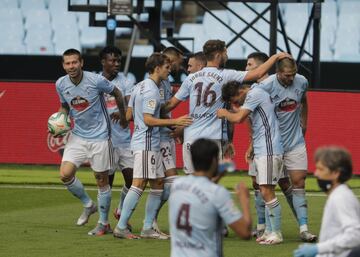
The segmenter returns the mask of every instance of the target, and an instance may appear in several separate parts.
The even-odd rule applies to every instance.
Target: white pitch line
[[[62,186],[56,186],[36,185],[16,185],[0,184],[0,188],[17,189],[36,189],[55,190],[66,190],[66,188]],[[307,196],[314,197],[326,197],[326,194],[322,193],[317,193],[311,192],[313,193],[306,193]],[[86,190],[91,191],[97,191],[97,188],[92,186],[89,187],[85,186]],[[121,190],[121,188],[113,188],[112,191],[116,192],[120,192]],[[276,194],[281,196],[282,194],[283,193],[277,192]],[[356,195],[356,197],[360,198],[360,195]],[[234,194],[234,191],[229,191],[233,194]],[[149,190],[145,190],[145,192],[149,192]],[[255,194],[252,192],[250,192],[250,194]]]

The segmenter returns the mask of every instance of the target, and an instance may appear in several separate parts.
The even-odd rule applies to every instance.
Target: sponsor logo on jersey
[[[83,111],[88,108],[90,104],[89,104],[88,100],[82,97],[78,96],[74,98],[71,101],[71,105],[75,110],[79,111]]]
[[[194,113],[196,114],[191,114],[191,117],[195,119],[206,118],[211,118],[215,116],[215,113]]]
[[[109,109],[117,108],[115,97],[111,95],[107,95],[107,94],[105,95],[106,107]]]
[[[298,105],[296,101],[296,100],[288,98],[286,98],[286,99],[279,103],[277,109],[277,111],[284,112],[293,112],[291,111],[297,110],[296,109]]]

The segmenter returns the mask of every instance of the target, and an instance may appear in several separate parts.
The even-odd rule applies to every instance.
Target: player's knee
[[[109,178],[108,171],[104,171],[106,172],[95,172],[94,174],[98,187],[103,187],[109,185]]]
[[[279,180],[278,183],[279,186],[283,192],[286,192],[289,188],[291,185],[291,184],[288,178],[283,178]]]
[[[74,177],[75,176],[71,174],[67,174],[60,171],[60,179],[63,183],[67,183],[73,180]]]
[[[122,171],[125,183],[125,186],[128,188],[130,188],[132,184],[133,176],[133,170],[131,168],[127,168],[123,170]]]
[[[130,185],[141,189],[145,189],[146,183],[147,185],[147,180],[145,179],[141,179],[137,178],[132,180],[132,185]]]

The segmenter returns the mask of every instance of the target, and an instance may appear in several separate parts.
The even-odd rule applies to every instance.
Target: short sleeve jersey
[[[283,149],[281,136],[279,126],[279,122],[276,116],[274,103],[273,105],[269,94],[263,90],[258,88],[255,83],[247,94],[244,104],[240,107],[251,111],[250,118],[252,126],[253,136],[252,134],[254,151],[255,156],[265,156],[278,155],[283,154]]]
[[[159,89],[155,82],[149,78],[141,82],[136,85],[131,95],[128,106],[132,108],[134,123],[134,130],[133,135],[131,141],[131,150],[135,151],[139,150],[156,151],[160,151],[160,136],[159,127],[150,127],[145,124],[144,119],[144,114],[151,114],[156,118],[160,118],[160,98]]]
[[[302,107],[301,102],[308,88],[308,81],[303,75],[296,74],[292,85],[286,87],[281,84],[280,83],[275,74],[260,83],[258,86],[270,94],[271,98],[275,105],[275,109],[280,123],[280,129],[282,137],[284,149],[285,151],[289,151],[302,144],[305,144],[301,126],[301,109]]]
[[[223,237],[222,233],[224,224],[231,224],[240,219],[242,215],[238,208],[236,208],[229,192],[223,187],[212,182],[205,177],[189,175],[189,176],[179,178],[175,180],[171,190],[169,201],[169,218],[171,241],[171,257],[185,257],[200,256],[215,257],[222,256],[222,241]]]
[[[160,85],[159,90],[161,104],[163,104],[167,101],[172,97],[172,90],[171,85],[169,80],[163,80]],[[166,142],[171,140],[169,133],[172,131],[167,127],[160,127],[160,141],[162,142]],[[168,113],[169,117],[171,117],[171,113]]]
[[[106,108],[104,93],[110,94],[114,89],[114,85],[100,75],[91,72],[83,71],[83,76],[79,84],[77,86],[70,80],[69,75],[63,76],[56,81],[56,89],[60,99],[61,103],[67,103],[70,108],[70,115],[74,120],[74,126],[72,133],[82,138],[93,141],[101,141],[109,138],[111,132],[110,121]]]
[[[190,98],[189,106],[190,114],[193,119],[193,123],[188,127],[185,128],[184,133],[184,141],[193,141],[199,138],[207,138],[217,140],[222,139],[222,120],[217,118],[216,114],[217,110],[223,107],[224,103],[222,100],[221,95],[222,86],[226,83],[233,80],[243,82],[246,72],[227,69],[220,69],[213,67],[206,67],[199,71],[189,75],[182,84],[179,90],[175,95],[176,98],[182,101]]]
[[[120,147],[124,149],[129,149],[130,147],[131,134],[129,126],[125,129],[121,127],[119,123],[115,123],[111,120],[111,137],[112,143],[114,147]],[[124,98],[131,93],[131,89],[133,85],[122,75],[119,72],[116,77],[111,81],[121,92]],[[118,112],[116,101],[114,96],[105,93],[105,98],[107,110],[110,116],[113,112]]]

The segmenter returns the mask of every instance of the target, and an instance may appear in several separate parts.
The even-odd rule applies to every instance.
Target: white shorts
[[[307,152],[305,144],[303,144],[290,151],[285,152],[284,155],[284,168],[287,172],[296,171],[307,171],[308,167]]]
[[[133,169],[134,162],[134,158],[130,149],[128,148],[113,147],[113,156],[114,164],[112,168],[110,169],[109,174],[110,175],[114,174],[116,170],[123,170],[128,168]]]
[[[161,157],[160,152],[141,150],[133,152],[134,160],[133,178],[150,179],[163,178],[164,176],[164,172],[161,161]]]
[[[257,184],[262,185],[275,185],[279,182],[277,181],[282,177],[283,169],[283,156],[281,155],[276,155],[272,156],[264,156],[254,157],[254,165],[257,172],[257,176],[256,178]]]
[[[190,152],[191,144],[194,142],[192,141],[188,141],[183,143],[183,163],[184,167],[183,167],[185,174],[191,174],[194,172],[193,163],[192,165],[191,150]],[[218,145],[219,149],[219,160],[221,160],[223,159],[222,146],[221,140],[212,140]]]
[[[160,142],[160,151],[162,159],[162,162],[165,172],[168,170],[177,168],[176,167],[176,152],[175,141],[173,140],[169,140],[171,141],[166,141]]]
[[[110,151],[112,150],[111,142],[110,140],[100,141],[89,141],[81,138],[72,134],[71,134],[65,147],[62,162],[67,161],[73,163],[76,167],[80,167],[80,165],[87,161],[89,161],[91,168],[96,172],[102,172],[110,170],[111,164],[110,162],[112,161],[110,157],[111,155]]]

